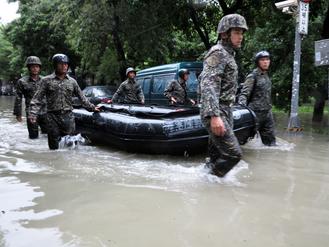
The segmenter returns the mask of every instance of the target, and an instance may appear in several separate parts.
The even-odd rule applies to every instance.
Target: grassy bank
[[[299,106],[298,111],[300,113],[313,113],[314,107],[314,105],[312,104],[304,104],[306,105]],[[287,110],[275,107],[274,105],[272,109],[274,113],[289,113],[289,110]],[[329,108],[327,103],[324,110],[324,112],[325,114],[329,112]]]
[[[299,107],[298,115],[301,123],[301,127],[303,128],[303,132],[321,134],[329,135],[329,107],[327,106],[325,107],[324,114],[322,122],[317,123],[312,121],[313,113],[313,105],[309,104],[308,105],[304,105]],[[273,107],[274,118],[275,120],[276,128],[279,132],[283,132],[286,131],[289,120],[290,111],[284,111],[286,110],[275,108],[277,107]]]

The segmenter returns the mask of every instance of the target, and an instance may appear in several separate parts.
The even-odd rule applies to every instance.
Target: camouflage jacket
[[[40,76],[38,80],[34,80],[29,76],[25,76],[18,80],[16,86],[16,97],[15,101],[13,114],[17,116],[22,116],[22,102],[23,96],[25,99],[25,108],[27,114],[28,112],[30,107],[30,103],[40,84],[42,77]],[[45,99],[44,101],[43,99],[39,113],[40,114],[44,114],[47,112]]]
[[[238,100],[238,102],[243,105],[247,105],[255,111],[266,111],[272,109],[271,98],[271,90],[272,84],[267,72],[263,72],[258,68],[253,70],[253,72],[249,74],[246,78],[245,82],[242,84],[242,88]]]
[[[190,100],[187,96],[187,88],[186,81],[185,81],[180,78],[178,80],[174,80],[169,83],[164,92],[164,96],[168,98],[170,100],[171,97],[174,97],[177,101],[178,104],[184,104],[189,102]]]
[[[112,102],[114,103],[118,102],[123,103],[140,103],[144,102],[144,95],[140,85],[133,79],[127,79],[127,80],[121,83],[121,84],[115,93],[112,98]]]
[[[201,97],[200,101],[201,105],[200,112],[202,118],[205,118],[213,116],[220,116],[223,107],[231,106],[235,102],[235,98],[237,87],[238,68],[234,58],[235,52],[233,48],[227,44],[224,45],[221,40],[220,42],[209,50],[204,59],[203,70],[199,77],[200,83],[200,91]]]
[[[83,94],[76,80],[67,75],[65,77],[63,80],[59,79],[54,73],[45,77],[41,81],[41,85],[34,96],[31,102],[30,106],[30,115],[37,115],[41,107],[42,100],[45,96],[46,99],[48,112],[65,111],[69,111],[73,110],[72,103],[72,97],[77,96],[81,100],[82,104],[87,110],[92,111],[95,109],[95,105],[91,104]]]

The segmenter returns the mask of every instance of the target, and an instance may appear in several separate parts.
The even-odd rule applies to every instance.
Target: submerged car
[[[95,105],[99,104],[100,103],[105,103],[112,98],[116,90],[116,87],[112,86],[89,86],[82,90],[83,93],[89,101]],[[80,107],[81,105],[81,103],[79,99],[78,98],[74,98],[73,101],[73,105],[76,107]]]

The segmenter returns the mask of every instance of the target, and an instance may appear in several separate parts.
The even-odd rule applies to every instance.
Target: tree
[[[325,102],[328,98],[328,82],[325,78],[324,80],[320,82],[317,86],[315,91],[316,99],[314,106],[312,121],[315,122],[322,122],[324,113]],[[325,17],[323,22],[321,36],[322,39],[329,39],[329,3],[328,5]],[[317,67],[317,71],[321,70]]]
[[[19,12],[21,17],[5,27],[5,38],[10,42],[13,49],[9,50],[11,59],[10,64],[11,71],[21,72],[24,67],[23,62],[28,55],[38,55],[44,63],[44,70],[49,73],[52,69],[50,60],[53,54],[59,52],[68,54],[72,62],[72,67],[83,81],[90,77],[94,83],[113,83],[124,79],[126,67],[131,66],[141,69],[152,66],[179,61],[185,61],[202,59],[203,55],[210,47],[216,43],[218,37],[216,31],[219,20],[226,14],[238,13],[246,17],[249,29],[245,34],[244,46],[237,56],[240,69],[240,81],[244,81],[244,77],[254,66],[253,57],[256,52],[264,49],[270,51],[272,60],[271,75],[273,86],[273,100],[275,105],[287,109],[290,104],[290,96],[292,76],[295,22],[292,17],[283,13],[275,8],[274,1],[268,0],[212,0],[200,7],[192,4],[191,0],[101,0],[97,1],[87,0],[20,0]],[[326,0],[312,1],[310,9],[309,35],[304,38],[302,45],[302,57],[300,99],[300,103],[309,102],[312,96],[318,98],[317,94],[309,95],[314,88],[324,86],[325,71],[320,68],[314,69],[313,63],[314,51],[314,41],[328,34],[328,4]]]

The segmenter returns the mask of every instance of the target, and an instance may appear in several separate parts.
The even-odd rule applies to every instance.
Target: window
[[[87,97],[91,97],[92,91],[92,89],[88,88],[84,91],[84,95]]]
[[[198,79],[199,74],[200,76],[201,70],[199,71],[191,70],[189,76],[188,83],[187,81],[188,92],[197,92],[198,84],[199,84]]]
[[[150,90],[151,80],[151,78],[145,78],[143,81],[142,87],[144,92],[145,93],[147,93],[148,94]]]
[[[155,76],[154,79],[153,84],[152,93],[156,93],[163,94],[164,91],[166,87],[169,83],[171,81],[175,79],[175,74],[170,74],[172,75]]]

